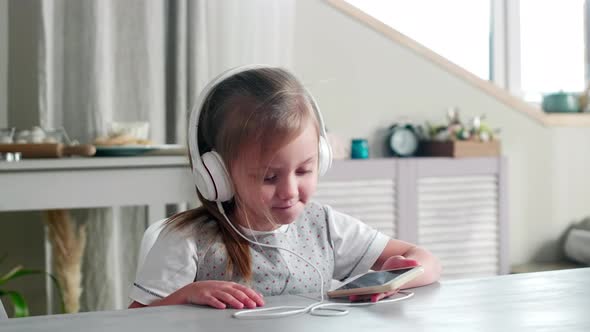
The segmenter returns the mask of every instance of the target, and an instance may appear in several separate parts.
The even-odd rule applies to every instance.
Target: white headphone
[[[192,164],[192,172],[194,181],[198,190],[205,199],[210,201],[223,202],[231,200],[234,194],[234,191],[230,176],[220,155],[214,150],[206,152],[201,155],[198,146],[198,124],[203,105],[210,95],[219,84],[225,80],[233,76],[246,71],[265,68],[274,68],[266,65],[247,65],[230,69],[222,73],[211,81],[203,90],[200,94],[191,112],[189,120],[189,147]],[[320,175],[325,174],[330,167],[332,162],[332,153],[331,148],[328,142],[323,119],[318,106],[312,95],[304,88],[304,91],[311,102],[314,111],[319,123],[320,131],[318,159],[318,170]]]

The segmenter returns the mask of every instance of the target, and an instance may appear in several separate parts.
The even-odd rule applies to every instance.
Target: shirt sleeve
[[[131,285],[129,295],[131,299],[140,303],[146,305],[165,297],[184,286],[194,281],[197,274],[197,267],[198,260],[196,243],[192,234],[189,230],[190,226],[180,230],[175,229],[168,224],[161,232],[156,241],[148,253],[142,266],[138,266],[138,270],[135,282]]]
[[[334,253],[334,279],[341,280],[369,271],[369,270],[383,251],[390,238],[384,234],[379,232],[360,220],[340,212],[334,210],[328,206],[324,206],[327,216],[329,234],[331,243]]]

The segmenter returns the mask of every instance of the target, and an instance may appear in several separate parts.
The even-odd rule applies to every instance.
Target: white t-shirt
[[[252,257],[253,279],[249,286],[266,295],[273,295],[289,293],[311,293],[319,290],[319,276],[315,270],[308,266],[308,262],[320,268],[325,284],[332,279],[342,280],[348,277],[369,271],[389,241],[388,237],[355,218],[334,210],[328,206],[312,202],[307,204],[304,211],[296,221],[270,232],[253,231],[242,229],[243,233],[250,238],[254,237],[262,243],[267,243],[290,249],[305,257],[306,261],[302,262],[299,258],[283,250],[264,248],[254,244],[250,245]],[[226,254],[219,239],[204,238],[202,225],[196,223],[181,230],[172,229],[169,225],[161,232],[156,242],[147,255],[143,266],[139,267],[136,280],[131,287],[130,298],[142,304],[148,304],[160,298],[165,297],[189,283],[200,280],[232,280],[243,283],[240,278],[227,276],[224,269]]]

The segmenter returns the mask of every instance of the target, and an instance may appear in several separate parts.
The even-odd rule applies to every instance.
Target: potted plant
[[[60,302],[61,312],[64,312],[64,305],[59,284],[54,276],[47,272],[42,270],[30,269],[26,269],[21,265],[17,265],[4,274],[0,274],[0,298],[7,298],[9,302],[3,301],[6,305],[12,304],[14,311],[14,317],[25,317],[29,316],[29,312],[28,305],[22,294],[17,291],[6,288],[7,283],[12,280],[31,275],[36,275],[40,274],[48,276],[52,281],[58,291],[57,293],[60,294]],[[0,266],[5,258],[5,256],[0,258]]]

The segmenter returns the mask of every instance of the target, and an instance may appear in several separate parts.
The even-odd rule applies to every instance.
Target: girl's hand
[[[408,259],[402,256],[391,256],[383,263],[382,270],[386,270],[399,268],[412,267],[419,265],[418,261],[412,259]],[[348,297],[351,302],[364,301],[376,302],[386,297],[393,295],[399,291],[399,289],[396,289],[389,292],[383,293],[379,293],[364,295],[352,295]]]
[[[186,286],[184,292],[188,303],[194,304],[205,305],[220,309],[224,309],[228,306],[238,309],[247,308],[253,308],[264,305],[263,296],[252,289],[234,282],[209,280],[210,281],[200,281],[194,282]]]

